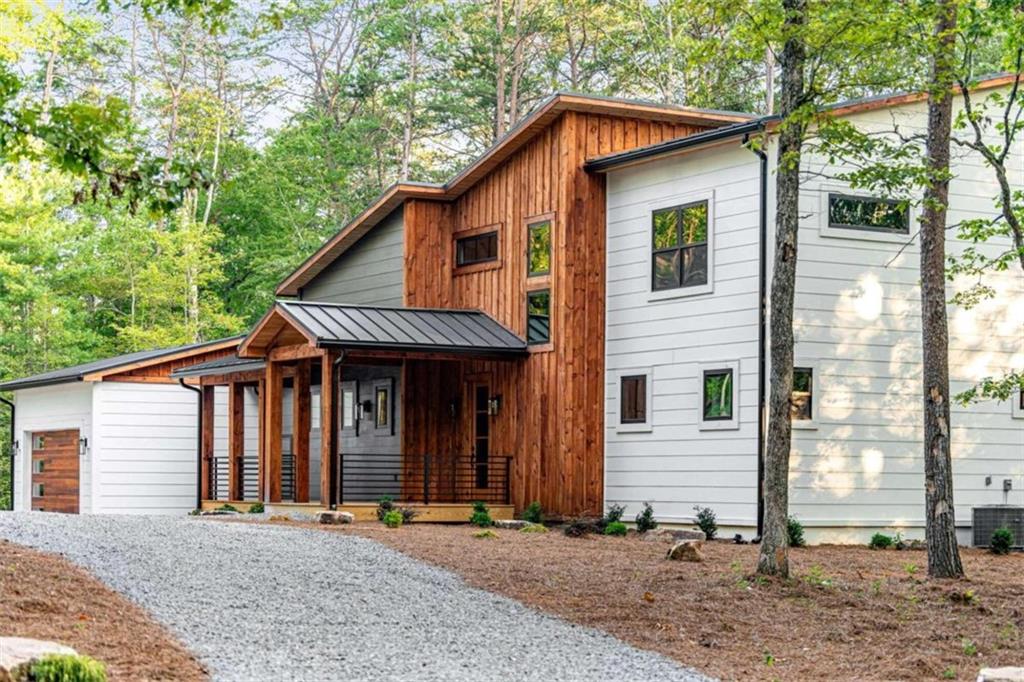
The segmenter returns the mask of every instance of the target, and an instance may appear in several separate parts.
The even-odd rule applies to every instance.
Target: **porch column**
[[[330,351],[324,351],[321,362],[321,468],[320,472],[321,486],[321,504],[331,509],[338,503],[335,486],[335,469],[337,446],[337,427],[335,406],[337,393],[337,380],[334,369],[334,363],[338,355]]]
[[[264,455],[265,460],[264,479],[264,501],[269,503],[280,502],[282,493],[281,477],[282,469],[282,448],[283,414],[282,407],[283,377],[281,365],[268,359],[266,366],[265,379],[265,432]]]
[[[257,498],[262,502],[265,498],[265,492],[266,488],[265,481],[266,477],[265,473],[267,468],[266,457],[266,381],[265,376],[257,383],[258,403],[258,447]]]
[[[310,367],[310,360],[298,360],[293,380],[292,448],[294,460],[294,502],[309,502],[309,438],[311,422]]]
[[[244,398],[245,384],[231,381],[228,385],[228,496],[230,500],[244,500]]]
[[[201,496],[203,500],[211,499],[211,480],[212,462],[214,454],[214,426],[215,386],[202,386],[202,405],[203,415],[201,471]]]

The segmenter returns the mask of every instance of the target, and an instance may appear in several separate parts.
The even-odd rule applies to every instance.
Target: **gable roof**
[[[744,113],[703,109],[642,101],[566,92],[558,92],[547,98],[532,112],[521,120],[504,136],[445,184],[399,182],[388,188],[363,211],[326,242],[277,286],[276,294],[284,296],[298,295],[299,290],[355,243],[360,238],[408,199],[421,198],[450,201],[457,198],[531,140],[564,112],[569,111],[634,117],[643,119],[717,127],[749,120],[754,116]]]
[[[210,351],[237,346],[243,337],[238,336],[228,338],[167,348],[135,352],[102,359],[10,381],[0,383],[0,390],[11,391],[81,381],[97,381],[109,375],[187,356],[198,351]]]

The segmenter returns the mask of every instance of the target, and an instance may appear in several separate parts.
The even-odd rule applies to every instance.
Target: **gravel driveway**
[[[594,680],[704,680],[702,676],[659,655],[635,649],[603,633],[541,614],[512,600],[470,587],[452,573],[418,562],[370,540],[313,530],[178,517],[81,516],[34,513],[0,513],[0,538],[62,554],[146,608],[180,637],[219,680]]]

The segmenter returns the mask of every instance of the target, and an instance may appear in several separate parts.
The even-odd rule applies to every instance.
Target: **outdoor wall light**
[[[496,395],[488,400],[488,406],[487,411],[489,416],[494,416],[498,414],[500,410],[502,395]]]
[[[79,441],[79,456],[85,456],[87,452],[88,448],[88,437],[82,437]]]
[[[362,418],[367,420],[371,418],[373,413],[373,402],[369,399],[362,401],[361,405],[362,413]]]

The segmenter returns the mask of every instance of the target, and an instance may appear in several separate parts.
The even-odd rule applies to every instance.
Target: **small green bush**
[[[398,528],[402,526],[403,520],[401,512],[397,510],[392,510],[385,513],[382,520],[385,525],[390,528]]]
[[[30,672],[31,679],[35,682],[106,682],[107,676],[105,665],[87,656],[67,654],[52,654],[44,657],[32,665]]]
[[[232,505],[228,504],[223,504],[217,508],[217,511],[232,512],[238,512],[238,509]]]
[[[473,510],[468,523],[482,528],[486,528],[493,525],[493,520],[489,513],[488,508],[484,502],[478,501],[473,503]]]
[[[577,517],[569,521],[564,528],[564,534],[569,537],[582,537],[588,534],[602,532],[604,527],[599,520],[587,517]]]
[[[806,543],[804,536],[804,527],[795,516],[789,516],[787,523],[788,543],[790,547],[804,547]]]
[[[609,507],[602,520],[603,522],[603,526],[613,523],[620,522],[625,512],[625,507],[621,505],[613,504],[609,506]]]
[[[869,542],[869,547],[872,549],[878,549],[882,550],[890,548],[894,543],[893,538],[883,533],[874,533]]]
[[[1008,528],[999,528],[993,531],[990,541],[990,551],[995,554],[1000,555],[1005,555],[1009,553],[1013,545],[1015,540],[1013,532]]]
[[[543,511],[539,501],[532,501],[526,508],[523,513],[523,520],[527,521],[534,524],[539,524],[543,523]]]
[[[483,539],[495,539],[499,537],[497,533],[490,529],[486,529],[475,532],[473,535],[474,538]]]
[[[256,502],[251,504],[248,510],[248,513],[253,514],[260,514],[265,512],[265,505],[261,502]]]
[[[704,532],[707,540],[713,540],[718,530],[715,512],[709,507],[702,507],[698,505],[693,507],[696,513],[695,521],[700,530]]]
[[[383,521],[385,516],[387,513],[396,509],[393,498],[385,495],[379,498],[376,513],[378,520]]]
[[[642,511],[635,517],[635,523],[638,532],[643,533],[657,528],[658,524],[654,517],[653,510],[653,506],[648,502],[644,502]]]
[[[549,532],[547,527],[541,524],[537,523],[532,523],[520,529],[520,533],[545,533]]]
[[[625,536],[627,533],[627,526],[623,523],[619,521],[614,521],[607,524],[606,525],[603,531],[604,535],[615,536]]]

